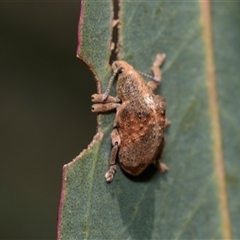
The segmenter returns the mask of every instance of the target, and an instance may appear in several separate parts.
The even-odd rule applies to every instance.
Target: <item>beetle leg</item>
[[[116,172],[116,159],[118,148],[118,146],[116,145],[112,148],[110,162],[110,166],[108,171],[105,175],[106,182],[112,182],[113,179]]]
[[[107,112],[118,108],[121,104],[119,103],[95,103],[97,104],[93,104],[92,107],[92,112],[102,113],[103,112]]]
[[[169,171],[169,169],[167,165],[165,163],[161,162],[161,157],[162,153],[165,143],[165,136],[161,145],[161,150],[160,148],[159,154],[156,160],[155,165],[160,171],[162,173],[167,173],[165,172]]]
[[[166,118],[165,121],[165,126],[164,127],[166,128],[171,125],[171,121]]]
[[[106,182],[112,182],[113,179],[116,172],[116,163],[117,155],[120,144],[120,137],[117,129],[116,128],[112,131],[111,135],[112,143],[113,147],[111,153],[110,162],[110,166],[108,171],[105,175]]]
[[[103,94],[93,94],[92,97],[92,102],[96,103],[92,105],[92,112],[107,112],[115,109],[119,107],[120,105],[120,99],[116,97],[108,96],[106,100],[102,100],[103,96]]]
[[[90,97],[92,97],[92,102],[97,103],[120,103],[121,101],[118,97],[114,97],[109,95],[105,100],[101,100],[103,99],[103,94],[94,94]]]
[[[157,160],[154,165],[159,169],[161,173],[165,173],[169,171],[169,167],[165,164],[166,163],[160,162],[160,160]]]
[[[162,73],[160,69],[160,67],[163,63],[166,57],[166,54],[164,53],[160,54],[158,54],[157,53],[156,58],[151,68],[152,72],[153,70],[154,78],[159,79],[159,83],[158,81],[153,81],[153,80],[148,82],[148,86],[153,90],[155,90],[157,88],[161,81],[162,77]]]
[[[159,167],[161,173],[165,173],[169,171],[169,170],[168,166],[164,163],[160,162],[158,167]]]

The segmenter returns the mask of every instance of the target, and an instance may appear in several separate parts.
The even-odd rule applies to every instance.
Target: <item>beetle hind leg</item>
[[[112,131],[111,135],[112,143],[113,147],[111,152],[110,161],[110,165],[109,169],[105,175],[106,182],[112,182],[113,179],[116,172],[116,163],[117,155],[120,144],[120,137],[118,132],[116,128]]]
[[[158,164],[158,168],[159,168],[161,173],[165,173],[169,171],[169,169],[167,165],[165,163],[159,162]]]
[[[165,138],[164,136],[160,151],[159,152],[159,153],[154,165],[159,169],[161,173],[165,173],[169,171],[169,168],[165,163],[161,162],[161,157],[162,153],[165,143]]]
[[[165,173],[169,171],[169,167],[164,163],[159,160],[156,160],[155,164],[154,165],[159,169],[161,173]]]

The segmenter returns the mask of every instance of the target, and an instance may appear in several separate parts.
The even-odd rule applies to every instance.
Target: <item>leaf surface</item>
[[[213,2],[212,10],[213,20],[213,38],[214,46],[213,50],[214,54],[217,84],[216,83],[219,103],[219,112],[221,131],[223,154],[225,173],[225,177],[227,189],[227,194],[231,226],[232,238],[235,239],[240,239],[240,230],[239,226],[240,218],[240,174],[239,176],[240,163],[239,159],[240,153],[240,130],[239,126],[240,114],[239,108],[240,96],[239,92],[240,86],[240,68],[238,67],[240,60],[240,32],[239,28],[240,22],[240,17],[239,12],[240,6],[240,2]]]
[[[119,56],[131,64],[136,69],[150,74],[150,67],[157,53],[164,52],[168,55],[163,68],[163,82],[157,92],[165,97],[167,104],[167,116],[172,123],[166,133],[167,140],[162,159],[170,167],[170,172],[164,176],[151,166],[145,173],[135,178],[127,176],[121,171],[119,166],[113,182],[109,184],[105,183],[104,175],[108,169],[111,146],[110,134],[113,126],[114,113],[101,115],[98,119],[99,123],[98,133],[89,147],[72,162],[64,166],[63,175],[63,186],[59,211],[58,232],[58,239],[220,239],[229,237],[240,238],[238,225],[239,219],[239,175],[238,146],[240,141],[238,123],[240,115],[237,106],[239,98],[238,90],[240,83],[239,79],[240,73],[237,64],[239,60],[239,43],[240,33],[238,28],[240,21],[236,8],[239,3],[230,2],[222,3],[213,3],[211,12],[209,6],[205,7],[200,2],[130,1],[120,1],[120,18],[121,26],[119,38],[121,46]],[[111,73],[109,62],[110,55],[112,7],[111,1],[89,1],[82,1],[79,29],[79,41],[78,56],[89,65],[98,81],[98,90],[106,89]],[[234,30],[228,36],[223,34],[231,26]],[[205,18],[206,13],[213,17],[211,21]],[[111,95],[115,95],[114,86],[111,90]],[[233,65],[225,59],[233,59]],[[223,23],[222,16],[229,20]],[[208,29],[212,35],[207,35]],[[225,167],[221,168],[221,162]]]

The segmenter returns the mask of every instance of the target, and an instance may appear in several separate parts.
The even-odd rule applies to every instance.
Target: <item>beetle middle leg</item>
[[[120,100],[120,99],[116,97],[108,96],[106,100],[102,100],[103,96],[103,94],[93,94],[92,97],[92,102],[96,103],[92,105],[92,112],[98,112],[96,113],[103,112],[107,112],[116,109],[121,105]]]
[[[110,166],[108,171],[105,175],[106,182],[112,182],[113,179],[116,172],[116,163],[117,155],[120,144],[120,137],[117,129],[115,128],[114,128],[111,134],[112,143],[113,147],[111,152],[110,161]]]
[[[157,53],[156,58],[151,69],[154,75],[154,78],[159,79],[159,82],[155,81],[152,80],[148,82],[148,86],[153,90],[155,90],[157,88],[161,81],[162,77],[162,73],[160,69],[160,68],[164,61],[166,57],[166,54],[164,53],[160,54],[158,54]]]

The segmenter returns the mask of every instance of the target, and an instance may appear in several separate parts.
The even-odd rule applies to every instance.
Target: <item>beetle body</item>
[[[117,90],[117,96],[123,102],[117,110],[114,127],[117,128],[120,137],[121,143],[119,148],[118,157],[119,162],[124,171],[132,175],[138,175],[144,171],[150,164],[155,163],[161,152],[162,146],[164,143],[165,115],[165,100],[161,97],[157,95],[154,95],[152,90],[138,73],[128,64],[122,61],[113,63],[119,67],[123,67],[125,71],[118,75]]]
[[[113,97],[107,98],[100,104],[93,104],[93,111],[98,112],[116,109],[116,114],[113,129],[111,136],[113,148],[111,154],[109,171],[105,175],[107,183],[112,181],[116,171],[116,160],[118,155],[118,160],[121,167],[125,172],[134,176],[141,174],[150,164],[155,164],[164,172],[168,170],[167,165],[158,162],[161,155],[165,140],[164,139],[164,131],[169,122],[165,117],[166,106],[164,98],[153,93],[158,84],[153,81],[146,83],[137,71],[125,61],[117,61],[112,64],[113,71],[118,78],[117,83],[117,97],[112,101]],[[96,95],[93,99],[94,102],[98,102]]]

